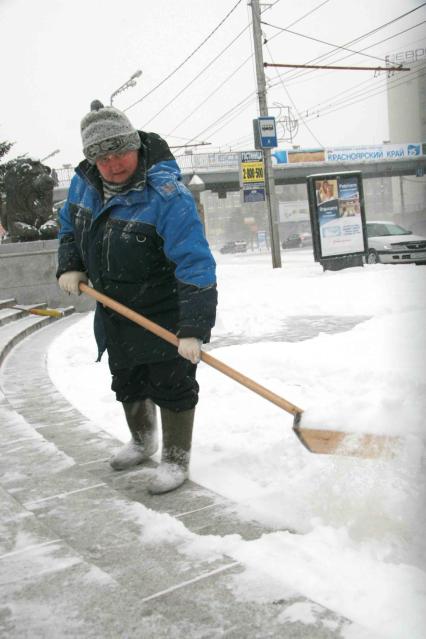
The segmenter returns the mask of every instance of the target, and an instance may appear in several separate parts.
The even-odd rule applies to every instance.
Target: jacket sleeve
[[[217,291],[216,284],[209,287],[201,288],[195,286],[179,284],[180,316],[179,327],[177,332],[177,336],[182,338],[187,337],[196,337],[205,343],[209,341],[211,330],[215,324],[217,300]]]
[[[197,211],[193,197],[183,184],[177,181],[168,184],[165,193],[165,200],[158,218],[157,229],[164,242],[164,251],[168,259],[175,264],[175,274],[178,284],[179,310],[179,320],[178,337],[196,337],[205,342],[209,340],[211,330],[215,323],[217,300],[215,262],[204,234],[204,230]]]
[[[59,237],[58,260],[58,266],[56,276],[58,279],[64,272],[71,271],[87,271],[83,262],[82,257],[75,241],[73,225],[70,216],[70,199],[79,178],[75,175],[70,186],[68,197],[59,214],[60,226]]]

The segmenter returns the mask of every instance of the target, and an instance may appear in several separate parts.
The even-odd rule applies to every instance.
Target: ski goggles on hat
[[[96,143],[93,143],[84,149],[84,154],[88,161],[94,164],[99,159],[112,153],[116,153],[125,152],[131,150],[137,150],[140,146],[140,140],[138,134],[132,133],[127,135],[116,136]]]

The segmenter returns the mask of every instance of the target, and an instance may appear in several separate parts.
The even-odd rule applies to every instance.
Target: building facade
[[[401,65],[411,70],[407,72],[390,72],[387,81],[387,93],[390,143],[426,142],[426,43],[421,47],[394,52],[385,57],[388,64]]]

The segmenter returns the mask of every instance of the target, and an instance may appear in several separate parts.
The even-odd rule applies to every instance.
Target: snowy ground
[[[424,421],[426,397],[426,266],[372,265],[335,272],[323,272],[308,249],[285,251],[282,269],[272,269],[270,254],[218,255],[219,311],[212,341],[212,354],[304,409],[304,425],[361,433],[400,435],[402,443],[395,458],[389,461],[312,455],[303,448],[291,430],[293,417],[206,365],[199,366],[201,394],[197,412],[191,472],[193,480],[237,502],[241,516],[254,518],[276,531],[248,543],[235,536],[202,538],[185,531],[164,515],[146,517],[156,531],[147,537],[175,539],[182,552],[223,552],[247,566],[246,572],[234,584],[240,596],[264,601],[277,599],[296,591],[366,627],[362,636],[347,628],[345,639],[422,639],[426,634],[426,556],[425,523],[426,467],[424,451],[426,432]],[[127,442],[128,436],[121,409],[111,392],[107,362],[94,363],[96,351],[91,329],[91,313],[56,339],[49,352],[49,371],[56,386],[82,412],[114,436]],[[296,605],[292,617],[309,624],[316,615],[315,607]]]

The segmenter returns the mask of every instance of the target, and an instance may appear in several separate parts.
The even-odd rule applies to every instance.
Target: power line
[[[362,95],[367,94],[371,91],[377,88],[375,80],[369,79],[343,91],[337,93],[323,101],[309,107],[308,107],[307,111],[320,111],[321,105],[326,105],[321,108],[325,109],[338,104],[343,101]],[[401,84],[413,80],[420,69],[414,69],[410,74],[404,77]],[[359,88],[363,85],[370,84],[374,81],[375,86]],[[339,100],[331,104],[329,102],[340,96],[342,96]],[[393,84],[395,82],[390,79],[389,84]]]
[[[298,109],[287,88],[282,79],[281,80],[282,86],[288,98],[296,112],[298,116],[302,121],[305,127],[319,145],[321,147],[323,147],[322,143],[321,143],[312,130],[308,125],[305,119]],[[265,45],[272,60],[272,56],[268,44]]]
[[[153,120],[167,108],[177,99],[190,87],[192,86],[193,82],[203,75],[207,69],[215,63],[224,53],[228,51],[231,46],[241,37],[248,28],[247,26],[228,44],[220,51],[218,55],[211,60],[197,75],[193,78],[175,95],[156,113],[143,125],[143,129]]]
[[[389,21],[380,27],[377,27],[373,30],[365,34],[342,46],[328,44],[335,47],[333,51],[323,55],[311,61],[321,60],[320,59],[328,57],[334,53],[341,49],[346,49],[350,51],[350,55],[344,57],[350,57],[355,54],[361,53],[363,52],[357,52],[347,49],[347,44],[353,44],[354,42],[358,42],[365,38],[397,21],[410,14],[418,9],[426,3],[422,3],[424,4],[400,16]],[[322,146],[308,125],[308,122],[312,122],[313,118],[309,120],[303,116],[296,106],[287,88],[284,83],[282,74],[281,76],[277,73],[281,84],[289,99],[295,109],[298,116],[302,121],[304,125],[313,136],[320,145]],[[298,77],[304,74],[299,74],[297,75],[293,75],[293,78]],[[272,56],[270,52],[269,47],[267,48],[272,60]],[[288,31],[288,29],[281,29],[280,27],[280,31]],[[375,46],[371,45],[365,49]],[[338,109],[334,109],[333,112]]]
[[[288,29],[304,19],[318,10],[324,5],[328,3],[331,0],[325,0],[313,8],[305,14],[291,23],[291,24],[287,26],[287,30]]]
[[[243,113],[256,100],[256,96],[254,92],[253,94],[247,98],[245,103],[242,104],[234,113],[230,114],[228,118],[219,127],[209,134],[210,137],[215,135],[229,124]]]
[[[386,38],[370,45],[366,48],[372,47],[394,38],[424,23],[420,23]],[[312,71],[307,73],[301,73],[293,75],[289,80],[287,84],[292,84],[293,79],[294,80],[302,77],[306,78],[307,75],[311,75]],[[336,95],[348,92],[349,94],[356,86],[360,85],[356,85]],[[322,103],[319,103],[315,105],[310,107],[309,106],[309,110],[313,110]],[[337,61],[340,61],[352,56],[345,56]],[[284,74],[283,74],[278,76],[281,83]],[[271,86],[273,87],[279,85],[277,84]],[[367,80],[368,83],[372,80]],[[326,73],[322,75],[327,75]]]
[[[225,22],[231,15],[236,9],[242,0],[238,0],[233,7],[228,13],[220,22],[200,44],[193,51],[190,55],[162,80],[146,94],[129,106],[122,111],[127,111],[134,107],[137,104],[141,102],[154,92],[168,80],[191,59],[214,34]]]
[[[397,87],[390,87],[389,89],[385,89],[368,94],[369,95],[360,96],[359,99],[354,100],[345,104],[343,104],[324,113],[320,116],[318,115],[317,117],[325,117],[330,115],[334,113],[355,105],[360,102],[364,102],[383,93],[388,90],[391,90]],[[311,118],[307,121],[311,122],[315,118]],[[423,77],[426,73],[425,74],[417,77]]]
[[[312,79],[307,76],[311,76],[313,72],[309,71],[310,72],[302,73],[304,72],[292,74],[287,83],[293,86],[297,84],[301,84]],[[397,33],[389,37],[367,46],[362,51],[377,45],[381,44],[386,41],[394,38],[414,28],[419,25],[415,25]],[[327,73],[322,73],[320,74],[315,74],[317,79],[319,75],[322,78],[331,74]],[[337,62],[347,59],[352,55],[347,55],[337,60]],[[424,40],[421,38],[414,41],[410,42],[410,45],[414,45],[412,44]],[[280,78],[287,75],[287,73],[277,75]],[[278,85],[278,81],[276,84],[271,84],[270,87],[272,88]],[[359,84],[372,81],[368,79]],[[300,82],[296,82],[296,81],[300,79]],[[345,89],[346,92],[349,89]]]
[[[228,52],[230,47],[250,28],[250,23],[229,43],[225,46],[219,54],[207,65],[178,93],[142,126],[145,127],[185,92],[193,83],[195,81],[226,52]],[[238,72],[252,56],[250,56],[227,78],[229,79]],[[198,108],[197,107],[174,128],[172,132],[188,119]],[[276,0],[273,4],[265,9],[266,11],[272,8],[282,0]],[[218,88],[210,94],[210,97],[225,84],[225,81],[220,84]],[[207,97],[199,106],[203,105],[208,99]],[[327,3],[329,0],[325,0]]]
[[[412,10],[403,14],[364,34],[342,45],[344,47],[354,44],[370,36],[387,27],[426,5],[426,2],[425,2]],[[368,49],[373,47],[397,36],[419,26],[424,23],[419,23],[421,24],[414,25],[400,32],[382,40],[372,45],[368,45],[363,49],[356,53],[361,53]],[[338,49],[334,48],[334,50],[316,57],[308,61],[307,64],[326,59],[337,54]],[[290,80],[303,76],[311,75],[314,72],[308,71],[309,72],[294,73],[290,76]],[[337,63],[352,56],[354,54],[351,54],[338,59]],[[287,72],[279,77],[286,76],[293,72]],[[281,32],[272,37],[280,36]]]
[[[200,103],[184,118],[174,127],[168,135],[172,133],[194,115],[195,112],[200,108],[221,88],[249,61],[252,56],[250,56],[229,75]]]
[[[361,102],[377,96],[387,91],[391,91],[408,82],[414,79],[418,79],[426,76],[426,69],[424,65],[417,70],[412,72],[403,78],[398,78],[376,91],[374,87],[349,96],[341,101],[334,104],[330,104],[324,107],[323,110],[306,118],[307,122],[312,122],[321,117],[325,117],[331,114],[349,107]],[[307,111],[314,111],[314,107],[310,107]]]
[[[248,105],[247,100],[252,99],[252,92],[237,104],[227,111],[219,118],[201,132],[194,137],[190,141],[199,137],[217,124],[224,120],[226,121],[216,132],[228,124],[239,115],[242,109],[247,108]],[[335,54],[337,50],[344,48],[348,45],[359,41],[371,35],[410,14],[417,10],[426,4],[425,2],[417,7],[364,34],[340,47],[336,46],[334,51],[324,54],[315,59],[320,59]],[[237,73],[252,56],[250,56],[229,75],[227,79],[220,83],[218,87],[194,109],[192,110],[191,114],[182,120],[171,132],[175,131],[181,125],[202,106],[228,81]],[[296,20],[287,27],[287,29],[303,19],[329,2],[329,0],[326,0]],[[299,74],[293,74],[291,80],[299,77],[308,75],[310,73],[303,73]],[[288,96],[302,120],[303,118],[291,98],[286,88]],[[281,34],[281,32],[270,38],[269,41]],[[363,49],[361,52],[357,51],[350,54],[352,55],[362,53]],[[396,34],[386,39],[390,39],[400,34]],[[371,45],[364,48],[367,49],[375,45]]]
[[[287,28],[282,28],[263,21],[262,24],[279,30],[300,37],[332,47],[336,50],[343,50],[351,52],[352,54],[356,54],[363,55],[367,57],[379,60],[382,62],[385,62],[385,60],[376,56],[364,53],[350,49],[347,47],[342,45],[338,45],[304,34],[291,30]]]
[[[421,24],[414,25],[410,27],[370,45],[364,48],[363,50],[376,46],[396,37],[419,26],[424,23],[419,23]],[[288,83],[290,84],[296,79],[303,77],[307,79],[307,76],[312,74],[314,71],[309,71],[305,73],[303,71],[302,73],[294,74],[289,78]],[[339,62],[348,58],[352,56],[352,54],[342,57],[337,60]],[[351,92],[356,87],[353,87],[339,93]],[[283,74],[279,75],[277,74],[281,84],[283,76],[288,74]],[[357,38],[358,41],[370,34],[370,32],[364,36]],[[317,105],[308,108],[313,111]],[[325,57],[329,57],[329,54],[325,56],[320,56],[318,59]],[[380,29],[376,29],[374,31],[376,32]],[[278,84],[272,85],[272,88]]]
[[[323,110],[324,111],[323,115],[327,115],[334,112],[340,108],[344,108],[356,104],[361,100],[367,99],[383,93],[386,91],[391,91],[395,88],[407,82],[425,76],[426,71],[422,72],[419,71],[408,78],[405,78],[399,82],[395,82],[389,86],[372,89],[350,96],[346,99],[335,105],[329,105],[328,110],[325,106]],[[331,108],[336,107],[338,108]]]
[[[255,55],[253,53],[245,59],[242,64],[238,67],[205,99],[186,117],[177,125],[175,127],[172,131],[173,132],[186,121],[203,105],[225,84]],[[323,0],[322,2],[303,15],[292,22],[289,26],[293,26],[318,10],[324,5],[328,3],[331,0]],[[272,5],[267,7],[262,13],[274,7],[280,0],[278,0]],[[206,131],[206,128],[203,132],[199,133],[194,137],[198,137]],[[250,98],[254,93],[250,93],[245,99]],[[244,29],[249,29],[251,23]],[[213,127],[218,121],[217,119],[213,124]],[[237,117],[235,114],[231,121]],[[226,117],[228,112],[226,112],[223,117]]]
[[[298,109],[287,88],[282,81],[283,88],[286,93],[288,98],[296,112],[298,116],[302,121],[305,127],[309,132],[315,140],[321,147],[323,146],[316,136],[310,128],[305,120],[305,119]],[[325,1],[316,6],[297,20],[292,22],[287,28],[289,28],[293,26],[318,10],[326,4],[327,4],[329,0],[325,0]],[[266,46],[272,60],[272,56],[269,47],[266,41]],[[277,75],[279,78],[279,74],[277,70]],[[271,39],[275,38],[273,36]]]
[[[336,105],[329,105],[329,110],[324,109],[321,117],[324,117],[342,109],[352,106],[360,102],[371,98],[381,94],[386,91],[390,91],[399,86],[413,79],[424,77],[426,74],[426,70],[422,73],[416,72],[413,77],[405,78],[399,82],[396,82],[390,86],[386,86],[386,87],[372,93],[368,91],[361,93],[357,95],[348,97],[348,100],[352,98],[358,98],[346,103],[345,104],[345,100],[340,106]],[[320,116],[319,114],[314,117],[310,117],[308,121],[312,121]],[[374,91],[373,89],[370,90]]]
[[[254,91],[244,98],[238,103],[232,107],[211,124],[196,135],[188,141],[190,142],[194,139],[198,138],[201,136],[218,123],[227,116],[228,116],[234,111],[240,107],[249,100],[253,99],[255,93]],[[235,113],[233,117],[236,117]]]

